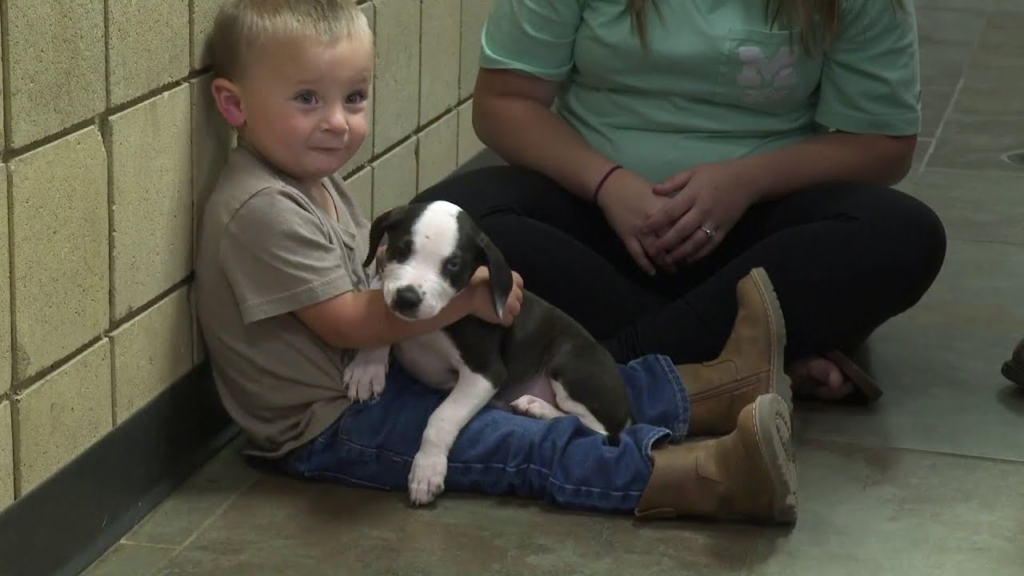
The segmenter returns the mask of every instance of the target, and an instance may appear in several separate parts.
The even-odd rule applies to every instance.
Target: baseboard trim
[[[40,485],[0,512],[0,576],[77,576],[117,542],[197,469],[234,437],[238,432],[219,402],[208,363],[204,362]]]

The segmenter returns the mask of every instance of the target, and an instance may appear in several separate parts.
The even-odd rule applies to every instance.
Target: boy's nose
[[[347,131],[348,127],[347,117],[344,110],[339,108],[330,111],[327,120],[327,126],[332,130],[342,132]]]

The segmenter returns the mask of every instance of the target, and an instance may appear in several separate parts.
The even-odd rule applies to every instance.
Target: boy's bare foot
[[[811,398],[821,400],[840,400],[851,394],[854,390],[854,384],[849,380],[835,363],[823,357],[817,356],[811,356],[793,362],[788,366],[786,371],[792,381],[793,395],[797,397]]]

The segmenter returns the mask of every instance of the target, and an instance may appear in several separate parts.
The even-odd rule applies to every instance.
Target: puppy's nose
[[[405,286],[396,290],[392,303],[395,309],[400,312],[411,312],[416,310],[422,302],[422,297],[416,289],[410,286]]]

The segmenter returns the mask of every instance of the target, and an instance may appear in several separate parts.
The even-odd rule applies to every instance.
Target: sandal
[[[861,402],[870,404],[875,402],[883,395],[883,391],[879,388],[873,378],[858,366],[843,353],[838,351],[831,351],[824,354],[824,358],[834,363],[853,385],[854,389],[850,396],[858,397]]]
[[[848,394],[840,398],[826,400],[811,393],[798,393],[796,388],[802,388],[802,382],[794,380],[794,396],[814,400],[822,400],[828,402],[851,402],[865,404],[870,404],[875,402],[883,395],[883,391],[879,388],[872,377],[857,365],[847,356],[841,352],[833,350],[822,354],[821,357],[831,362],[838,368],[852,388]],[[817,383],[813,383],[814,388],[821,385]]]

